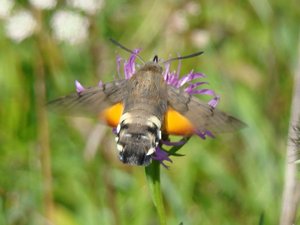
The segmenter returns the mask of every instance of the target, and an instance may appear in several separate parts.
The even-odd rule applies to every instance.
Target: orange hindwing
[[[106,123],[108,125],[112,127],[117,127],[118,124],[122,114],[123,110],[123,105],[122,103],[118,103],[108,108],[101,112],[100,117],[100,119]]]
[[[167,134],[174,135],[188,136],[194,134],[195,129],[191,122],[186,118],[182,115],[173,109],[169,108],[165,116],[165,119],[164,128]],[[118,103],[101,112],[100,117],[100,119],[106,123],[108,125],[112,127],[117,127],[123,111],[123,105],[122,103]]]

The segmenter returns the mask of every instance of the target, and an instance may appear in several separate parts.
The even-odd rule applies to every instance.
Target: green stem
[[[157,211],[160,223],[160,225],[166,225],[166,215],[162,196],[160,182],[160,163],[157,161],[153,161],[150,165],[145,168],[146,175],[148,183],[148,184],[151,194],[152,199]]]
[[[145,168],[146,177],[147,177],[148,184],[151,194],[152,200],[156,208],[159,217],[160,225],[166,225],[166,214],[164,206],[163,199],[161,191],[160,178],[160,162],[155,160],[153,160],[151,164]],[[182,145],[174,146],[168,151],[169,155],[176,155],[178,150],[182,148],[184,144]],[[191,138],[189,137],[184,137],[179,141],[182,142],[184,141],[185,143]],[[165,140],[168,140],[168,137],[165,137]]]

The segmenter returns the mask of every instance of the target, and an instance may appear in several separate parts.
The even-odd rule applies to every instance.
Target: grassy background
[[[112,37],[130,48],[143,47],[142,58],[151,59],[155,53],[165,59],[178,53],[182,55],[204,50],[205,55],[182,62],[182,73],[193,69],[206,74],[211,87],[222,97],[219,108],[234,115],[247,123],[249,127],[241,132],[219,136],[215,139],[202,140],[196,137],[180,150],[184,157],[174,158],[169,170],[162,170],[162,183],[167,211],[168,224],[240,224],[249,225],[258,224],[260,216],[264,214],[265,224],[278,224],[283,186],[285,154],[291,97],[293,88],[293,76],[298,58],[300,9],[296,1],[275,0],[271,1],[250,0],[246,1],[126,1],[106,1],[103,9],[90,19],[93,23],[88,41],[77,47],[55,41],[51,36],[49,19],[55,10],[65,7],[64,2],[51,11],[34,12],[41,16],[44,30],[20,43],[14,43],[5,36],[3,25],[5,21],[1,21],[0,48],[0,224],[46,224],[45,214],[55,219],[56,224],[70,225],[123,224],[157,224],[158,220],[148,190],[143,168],[123,165],[117,159],[112,131],[99,125],[95,121],[62,117],[52,114],[44,118],[43,105],[49,100],[74,91],[74,79],[87,86],[96,85],[99,80],[110,81],[116,74],[115,58],[118,53],[127,59],[128,54],[111,44],[107,38]],[[198,44],[193,41],[192,36],[199,28],[208,40]],[[197,4],[198,8],[195,13],[188,13],[191,2]],[[30,8],[26,1],[20,1],[16,7]],[[53,196],[53,202],[46,197]],[[184,17],[183,23],[179,18]]]

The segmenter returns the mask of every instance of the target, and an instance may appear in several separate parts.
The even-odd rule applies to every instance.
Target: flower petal
[[[117,135],[118,134],[117,129],[115,126],[113,129],[112,127],[112,131],[114,135]]]
[[[208,136],[212,138],[216,138],[215,137],[210,131],[206,130],[205,131],[195,130],[195,134],[199,136],[201,138],[205,140],[206,138],[206,136]]]
[[[189,74],[180,79],[178,83],[179,83],[180,86],[182,86],[188,82],[192,81],[193,80],[198,78],[202,78],[206,76],[205,75],[201,73],[195,73],[194,74],[193,69]]]
[[[190,84],[184,91],[188,93],[190,92],[194,89],[204,84],[208,84],[208,82],[198,82],[196,83]]]
[[[153,156],[152,157],[153,160],[160,161],[161,164],[166,168],[168,168],[167,164],[166,166],[165,163],[162,161],[168,161],[172,163],[172,161],[169,157],[168,153],[167,152],[163,150],[158,146],[157,148],[156,146],[156,150]]]
[[[217,96],[215,97],[211,100],[208,102],[208,106],[209,105],[214,108],[216,107],[219,101],[220,98],[221,97]]]
[[[131,78],[131,77],[135,72],[135,61],[137,57],[137,54],[142,50],[140,49],[134,49],[133,52],[130,57],[128,61],[125,61],[124,66],[125,78],[127,79]]]
[[[81,85],[79,81],[75,80],[76,93],[77,92],[79,94],[86,89]]]
[[[205,133],[206,135],[212,138],[216,138],[215,137],[209,130],[206,130]]]
[[[164,75],[164,79],[167,83],[168,79],[170,70],[170,63],[166,63],[165,66],[165,71],[163,77]]]
[[[202,89],[198,90],[191,90],[189,94],[202,94],[205,95],[203,94],[207,95],[216,96],[214,91],[210,89]]]

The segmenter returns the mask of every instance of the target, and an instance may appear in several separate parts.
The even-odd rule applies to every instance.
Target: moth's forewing
[[[239,120],[227,114],[209,106],[208,104],[201,101],[195,97],[186,93],[182,90],[168,86],[168,103],[170,107],[179,113],[186,118],[190,123],[182,124],[189,129],[191,124],[197,130],[201,132],[205,132],[207,130],[215,134],[225,132],[231,132],[242,128],[246,126],[246,124]],[[180,128],[184,131],[184,127]]]
[[[127,93],[126,84],[127,80],[121,80],[117,81],[104,84],[98,87],[87,88],[79,93],[74,93],[54,100],[48,103],[50,110],[65,114],[65,115],[88,116],[99,117],[104,120],[110,119],[112,121],[103,121],[109,124],[107,125],[112,125],[116,126],[115,122],[120,118],[122,107],[118,107],[118,103],[121,103],[124,99]],[[114,116],[113,113],[118,114]],[[115,117],[114,119],[109,117]]]

